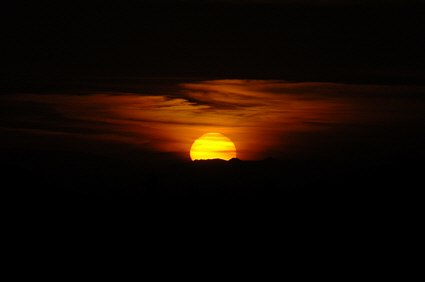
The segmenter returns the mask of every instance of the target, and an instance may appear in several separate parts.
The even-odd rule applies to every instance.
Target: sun
[[[229,160],[236,157],[236,148],[233,142],[227,137],[220,133],[206,133],[194,141],[191,147],[190,152],[190,156],[192,161],[197,160],[218,159]]]

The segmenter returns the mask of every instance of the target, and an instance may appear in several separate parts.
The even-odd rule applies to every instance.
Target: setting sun
[[[236,157],[236,149],[234,143],[227,137],[220,133],[206,133],[194,141],[191,147],[190,154],[192,161],[197,160],[218,159],[229,160]]]

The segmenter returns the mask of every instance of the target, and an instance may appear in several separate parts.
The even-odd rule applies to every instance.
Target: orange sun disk
[[[236,157],[236,148],[233,142],[227,137],[220,133],[206,133],[194,141],[191,147],[190,152],[191,161],[198,160],[219,159],[226,160],[226,161]]]

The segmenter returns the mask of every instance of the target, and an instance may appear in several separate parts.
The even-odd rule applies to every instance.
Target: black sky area
[[[425,24],[423,13],[425,6],[415,1],[366,1],[360,2],[314,1],[143,1],[136,3],[99,1],[95,2],[62,1],[57,3],[29,2],[14,2],[2,3],[1,11],[2,25],[2,56],[1,72],[6,88],[21,87],[34,81],[42,83],[65,80],[70,81],[85,77],[184,77],[280,79],[303,81],[369,82],[376,83],[422,83],[424,76],[425,65],[423,28]]]

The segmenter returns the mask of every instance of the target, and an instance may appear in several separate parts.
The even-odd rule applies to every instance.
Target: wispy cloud
[[[364,127],[378,125],[385,126],[415,122],[423,122],[422,116],[424,104],[415,102],[425,90],[419,87],[398,87],[349,85],[330,83],[291,83],[280,81],[241,80],[218,80],[178,84],[172,94],[148,95],[137,93],[119,93],[91,92],[84,95],[60,94],[31,95],[27,94],[4,95],[0,99],[0,129],[3,133],[18,132],[30,140],[36,135],[45,137],[63,135],[68,140],[76,139],[94,142],[108,142],[139,147],[148,150],[174,153],[188,157],[188,151],[193,141],[206,132],[221,132],[234,141],[240,158],[245,159],[263,158],[272,152],[288,153],[296,147],[309,142],[323,142],[323,136],[338,136],[338,132],[345,132],[352,127]],[[369,134],[362,131],[363,137]]]

